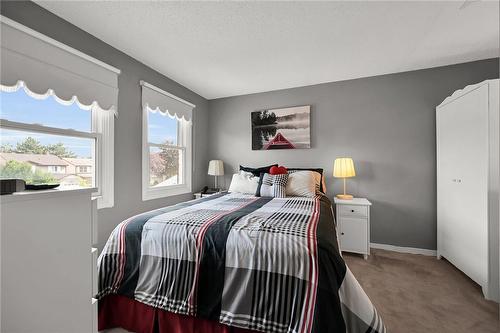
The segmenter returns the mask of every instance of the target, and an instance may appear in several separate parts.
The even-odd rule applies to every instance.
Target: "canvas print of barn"
[[[294,107],[256,111],[251,113],[252,135],[252,150],[289,149],[310,148],[310,106],[300,106]]]

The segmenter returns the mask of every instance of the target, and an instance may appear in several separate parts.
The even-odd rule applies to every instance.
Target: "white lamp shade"
[[[334,163],[334,165],[333,176],[337,178],[347,178],[356,176],[355,171],[354,164],[352,158],[337,158]]]
[[[221,160],[211,160],[209,163],[208,173],[209,175],[218,176],[224,175],[224,170],[223,161]]]

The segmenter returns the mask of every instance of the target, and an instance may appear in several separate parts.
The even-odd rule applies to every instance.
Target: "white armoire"
[[[443,257],[481,286],[484,295],[487,299],[499,301],[499,131],[499,79],[484,81],[478,84],[468,86],[455,92],[436,107],[437,153],[437,252],[438,258]]]

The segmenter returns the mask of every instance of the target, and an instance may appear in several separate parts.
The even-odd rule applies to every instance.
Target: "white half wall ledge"
[[[370,247],[376,249],[380,249],[402,253],[417,254],[429,256],[437,256],[437,251],[435,250],[426,249],[409,247],[405,247],[386,244],[372,243],[370,243]]]

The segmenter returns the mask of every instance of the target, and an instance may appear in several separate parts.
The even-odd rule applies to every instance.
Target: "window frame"
[[[192,125],[191,121],[181,120],[175,118],[177,122],[177,145],[166,145],[153,143],[149,142],[149,131],[148,127],[149,121],[149,112],[152,111],[147,105],[143,107],[142,128],[142,200],[144,201],[168,197],[178,195],[192,193]],[[179,168],[179,172],[184,178],[184,183],[182,184],[158,187],[152,187],[149,185],[150,177],[150,147],[164,147],[178,149],[183,151],[182,163],[183,167]]]
[[[33,132],[79,138],[95,139],[94,151],[95,161],[94,160],[95,183],[93,187],[95,190],[92,194],[92,198],[97,200],[97,209],[110,208],[114,206],[114,113],[109,111],[101,110],[96,107],[92,107],[88,112],[91,112],[91,131],[87,132],[70,129],[66,129],[36,124],[17,122],[11,121],[4,119],[0,119],[0,128],[3,128],[28,132]]]
[[[69,129],[65,129],[35,124],[16,122],[3,119],[0,119],[0,128],[3,128],[25,132],[39,133],[69,137],[91,139],[95,139],[95,144],[93,148],[93,154],[95,157],[94,163],[96,167],[95,174],[95,180],[92,188],[97,189],[92,193],[93,197],[101,197],[102,171],[101,173],[102,165],[102,134],[95,132],[86,132]]]
[[[97,199],[97,207],[98,209],[114,207],[114,128],[115,114],[112,112],[100,109],[97,107],[92,107],[91,111],[92,113],[91,117],[92,121],[91,130],[101,136],[101,143],[99,146],[99,164],[95,163],[94,164],[96,174],[99,174],[98,178],[100,182],[99,194],[93,195],[93,198]]]

